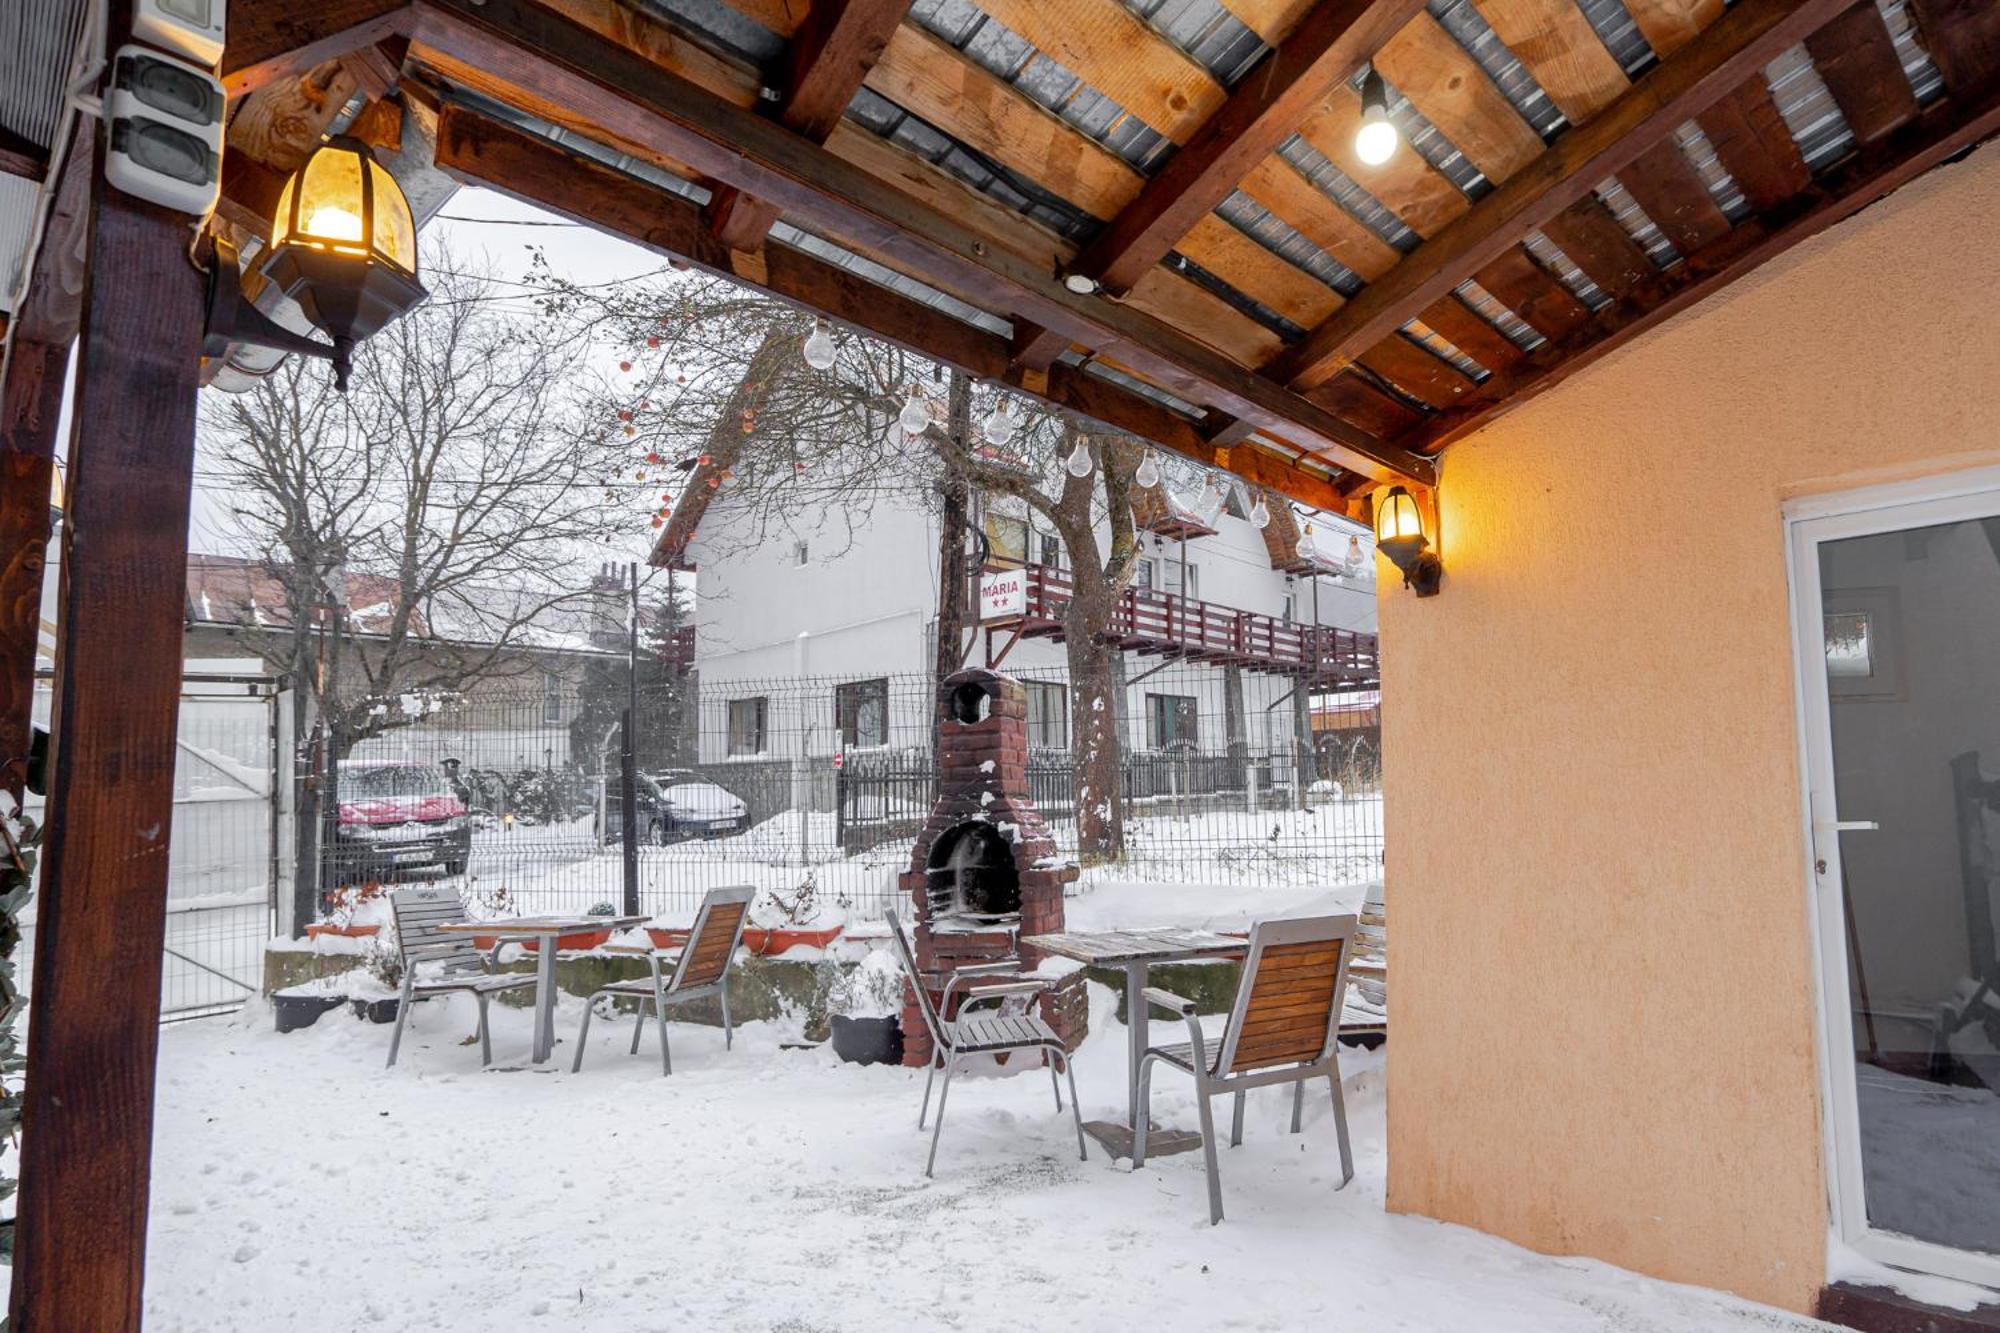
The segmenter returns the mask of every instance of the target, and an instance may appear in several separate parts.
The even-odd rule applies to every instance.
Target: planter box
[[[586,952],[606,944],[613,932],[609,929],[594,931],[583,931],[559,936],[556,943],[558,951],[569,952]],[[519,942],[522,949],[531,954],[538,952],[540,941],[531,939]]]
[[[903,1053],[903,1043],[899,1017],[866,1018],[832,1015],[831,1020],[831,1043],[842,1061],[863,1065],[876,1064],[901,1065]]]
[[[844,926],[817,929],[795,928],[766,928],[745,926],[742,936],[742,946],[754,955],[763,956],[779,955],[794,947],[804,946],[824,949],[842,934]],[[646,933],[657,949],[677,949],[685,946],[691,933],[691,928],[664,928],[646,927]]]
[[[322,1015],[347,1003],[347,997],[343,995],[292,995],[274,994],[272,998],[276,1031],[282,1033],[299,1030],[314,1025]]]
[[[308,924],[305,928],[305,935],[309,938],[328,936],[352,938],[368,938],[377,936],[381,929],[380,924],[343,924],[326,922]]]

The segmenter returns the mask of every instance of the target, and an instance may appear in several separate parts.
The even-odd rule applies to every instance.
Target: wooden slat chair
[[[416,999],[457,992],[470,993],[478,1004],[478,1032],[483,1066],[492,1063],[488,1008],[494,994],[536,985],[532,974],[495,974],[492,969],[499,950],[481,951],[469,935],[442,932],[439,927],[448,923],[466,921],[469,914],[455,889],[433,885],[398,888],[391,898],[398,950],[402,961],[402,980],[395,1027],[386,1066],[396,1064],[402,1035]]]
[[[1231,1147],[1241,1143],[1247,1089],[1290,1082],[1294,1085],[1291,1132],[1300,1132],[1305,1082],[1323,1076],[1330,1081],[1343,1187],[1352,1179],[1353,1167],[1337,1057],[1337,1039],[1357,918],[1352,914],[1260,922],[1254,927],[1239,989],[1219,1044],[1211,1046],[1204,1036],[1192,1002],[1152,986],[1143,992],[1148,1003],[1176,1012],[1185,1019],[1190,1040],[1184,1044],[1151,1047],[1141,1056],[1140,1113],[1135,1131],[1133,1169],[1144,1165],[1147,1150],[1151,1073],[1161,1063],[1194,1076],[1205,1158],[1212,1225],[1223,1217],[1211,1099],[1223,1093],[1234,1093]]]
[[[933,1172],[952,1075],[959,1061],[978,1055],[999,1055],[1016,1051],[1038,1051],[1049,1069],[1058,1113],[1063,1108],[1057,1065],[1068,1080],[1081,1160],[1088,1160],[1069,1054],[1056,1033],[1037,1015],[967,1014],[967,1010],[986,1001],[1039,994],[1053,984],[1047,980],[1022,978],[1014,963],[975,965],[956,969],[947,980],[939,1005],[934,1006],[897,913],[893,909],[884,914],[934,1047],[918,1124],[921,1131],[928,1108],[932,1080],[941,1065],[945,1076],[925,1172],[928,1178]],[[953,996],[963,983],[968,989],[954,1019],[944,1019],[939,1012],[950,1013]]]
[[[636,1054],[645,1026],[646,1009],[650,1003],[659,1027],[663,1074],[672,1075],[666,1011],[672,1006],[712,997],[719,999],[726,1048],[733,1048],[733,1032],[727,992],[728,979],[756,889],[747,885],[713,890],[705,896],[685,945],[680,950],[628,949],[614,945],[605,951],[645,956],[649,966],[649,978],[617,981],[596,990],[585,1007],[572,1072],[580,1071],[594,1006],[599,997],[634,999],[637,1003],[631,1053]]]

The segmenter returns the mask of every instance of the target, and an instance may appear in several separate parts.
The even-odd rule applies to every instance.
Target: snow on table
[[[1348,1054],[1346,1088],[1359,1176],[1336,1193],[1337,1158],[1325,1101],[1311,1097],[1304,1136],[1288,1136],[1289,1088],[1252,1092],[1244,1146],[1222,1154],[1228,1221],[1208,1227],[1199,1154],[1157,1160],[1136,1174],[1094,1154],[1079,1163],[1067,1113],[1056,1114],[1043,1074],[957,1079],[935,1181],[924,1180],[918,1071],[841,1065],[828,1050],[780,1050],[784,1025],[747,1024],[726,1053],[719,1030],[676,1024],[674,1077],[662,1078],[649,1050],[628,1057],[626,1019],[596,1025],[583,1074],[506,1070],[528,1047],[528,1014],[495,1007],[497,1071],[480,1073],[469,1003],[423,1005],[394,1071],[381,1068],[389,1031],[332,1014],[310,1029],[280,1037],[260,1005],[239,1019],[163,1031],[146,1302],[151,1333],[346,1333],[363,1328],[454,1330],[1015,1330],[1025,1327],[1478,1330],[1482,1333],[1716,1333],[1811,1329],[1810,1322],[1582,1260],[1545,1258],[1469,1230],[1385,1212],[1381,1058]],[[1124,1056],[1108,990],[1092,987],[1092,1036],[1076,1060],[1085,1116],[1107,1116],[1124,1103]],[[1193,1117],[1187,1087],[1161,1079],[1155,1105],[1168,1121]],[[572,1041],[580,1002],[568,1001],[558,1030]],[[971,1256],[1002,1280],[966,1281]]]

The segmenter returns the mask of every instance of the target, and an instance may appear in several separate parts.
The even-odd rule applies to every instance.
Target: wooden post
[[[189,261],[190,220],[120,194],[98,178],[91,182],[86,281],[66,511],[53,720],[53,764],[38,904],[10,1327],[20,1333],[76,1329],[120,1333],[140,1327],[183,611],[204,283]],[[113,0],[109,27],[113,47],[130,22],[129,5]]]

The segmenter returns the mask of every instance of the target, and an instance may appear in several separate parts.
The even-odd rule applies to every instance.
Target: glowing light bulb
[[[1271,520],[1270,510],[1263,496],[1259,495],[1249,515],[1250,519],[1255,527],[1260,530],[1267,528]]]
[[[912,387],[898,417],[898,421],[905,434],[918,434],[928,425],[929,411],[918,388]]]
[[[1160,470],[1151,451],[1147,451],[1134,474],[1134,480],[1141,488],[1150,489],[1159,484],[1161,475]]]
[[[997,402],[982,424],[981,433],[987,443],[996,446],[1003,446],[1011,440],[1016,428],[1016,424],[1008,405],[1003,402]]]
[[[1361,162],[1371,167],[1385,164],[1394,154],[1399,142],[1399,134],[1388,118],[1386,87],[1379,74],[1371,68],[1362,85],[1363,112],[1360,126],[1356,132],[1355,152]]]
[[[1297,543],[1297,554],[1302,559],[1311,560],[1317,556],[1317,547],[1313,537],[1313,529],[1311,524],[1307,523]]]
[[[1079,478],[1089,475],[1093,467],[1093,461],[1085,443],[1080,439],[1075,448],[1066,460],[1065,466],[1070,475]]]
[[[812,330],[803,343],[803,356],[806,364],[814,370],[823,371],[831,369],[835,363],[836,348],[825,321],[816,319]]]
[[[363,239],[360,215],[347,209],[331,205],[321,205],[312,212],[304,229],[307,234],[320,239],[358,242]]]

